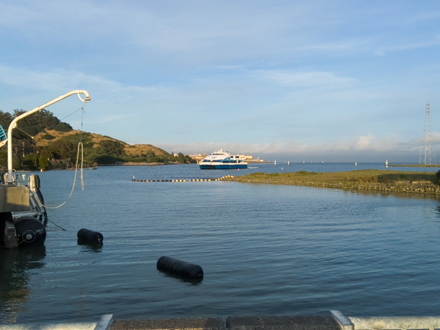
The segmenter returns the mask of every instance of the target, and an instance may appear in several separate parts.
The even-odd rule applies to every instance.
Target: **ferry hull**
[[[199,164],[201,170],[202,169],[245,169],[247,168],[247,164]]]

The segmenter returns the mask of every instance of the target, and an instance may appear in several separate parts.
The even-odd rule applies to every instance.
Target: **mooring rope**
[[[73,194],[74,189],[76,185],[77,176],[78,170],[79,154],[81,149],[81,169],[80,167],[81,175],[81,186],[83,191],[85,190],[84,186],[83,167],[83,156],[84,158],[83,151],[83,146],[82,142],[78,142],[77,156],[76,165],[74,179],[72,187],[70,194],[65,201],[61,204],[57,206],[48,206],[44,204],[38,199],[39,204],[43,207],[47,208],[48,209],[55,209],[60,208],[66,204]]]
[[[81,161],[80,165],[81,179],[81,187],[83,191],[85,190],[84,181],[83,169],[84,163],[84,153],[82,139],[83,118],[84,108],[87,103],[81,108],[82,112],[81,119],[80,140],[78,144],[77,151],[74,180],[73,182],[72,189],[69,196],[67,198],[63,203],[59,205],[54,207],[45,205],[38,200],[40,205],[48,209],[56,209],[60,208],[66,204],[73,194],[76,184],[78,170],[78,166],[80,155],[80,150],[81,152]]]
[[[21,131],[23,133],[27,135],[32,139],[34,139],[34,136],[33,136],[21,129],[17,126],[14,128],[17,129]]]
[[[68,231],[62,227],[54,222],[48,219],[47,218],[48,222],[50,222],[56,226],[57,227],[64,231]]]

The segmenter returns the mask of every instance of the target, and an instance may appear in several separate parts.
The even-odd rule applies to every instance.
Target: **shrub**
[[[49,134],[46,134],[42,136],[42,139],[49,140],[53,140],[55,137]]]
[[[314,172],[308,172],[303,170],[301,171],[296,172],[297,175],[315,175],[318,173]]]
[[[73,129],[69,124],[64,122],[61,122],[52,128],[55,130],[61,132],[68,132],[73,130]]]
[[[436,173],[436,177],[439,182],[440,180],[440,170]]]
[[[379,176],[378,178],[378,182],[380,183],[384,183],[386,184],[390,182],[389,178],[385,176]]]

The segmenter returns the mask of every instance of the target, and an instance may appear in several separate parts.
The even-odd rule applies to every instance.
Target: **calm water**
[[[92,321],[107,313],[112,313],[116,319],[129,318],[190,317],[204,316],[299,315],[324,313],[330,309],[339,309],[346,315],[438,315],[440,306],[440,201],[432,199],[375,194],[365,194],[318,188],[243,184],[227,182],[146,183],[130,182],[133,176],[140,179],[202,178],[244,174],[257,171],[272,172],[307,170],[316,172],[350,170],[366,168],[384,168],[384,164],[307,164],[296,164],[253,165],[248,170],[202,171],[195,165],[148,167],[102,167],[95,171],[85,171],[85,192],[78,184],[72,197],[63,208],[48,211],[50,220],[67,230],[65,232],[49,222],[45,248],[41,250],[0,251],[0,322],[6,323],[48,322],[53,320],[74,321]],[[205,273],[205,279],[198,285],[168,276],[156,270],[156,261],[165,254],[201,265]],[[74,175],[72,171],[41,172],[42,191],[48,205],[59,205],[69,195]],[[104,234],[104,245],[100,248],[77,245],[76,234],[81,227],[96,230]]]

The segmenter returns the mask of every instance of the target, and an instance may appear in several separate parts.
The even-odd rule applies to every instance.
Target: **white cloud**
[[[370,134],[366,136],[361,136],[355,144],[355,149],[360,150],[367,150],[371,148],[372,146],[373,138],[371,134]]]
[[[345,162],[355,155],[359,155],[359,151],[364,152],[365,159],[372,161],[377,161],[388,154],[391,160],[396,154],[402,159],[409,159],[418,160],[420,147],[420,141],[412,139],[405,139],[399,136],[393,135],[379,139],[370,134],[352,140],[342,141],[338,141],[334,143],[326,143],[304,144],[293,142],[281,144],[276,141],[269,143],[254,144],[232,143],[196,143],[192,144],[172,143],[157,143],[157,145],[166,150],[182,152],[186,154],[208,154],[221,148],[232,153],[238,153],[251,154],[255,157],[265,158],[269,160],[277,157],[281,160],[298,159],[298,157],[308,157],[308,160],[326,160],[334,161],[338,159]],[[435,134],[440,140],[440,133]]]
[[[436,89],[440,82],[438,59],[435,52],[439,38],[435,27],[437,12],[428,5],[393,2],[379,5],[369,2],[353,5],[349,0],[332,3],[314,0],[304,3],[284,1],[224,1],[218,2],[165,0],[160,2],[73,0],[67,3],[51,0],[42,2],[5,0],[0,3],[0,40],[4,46],[0,63],[0,108],[5,111],[21,108],[28,109],[73,89],[86,89],[93,99],[87,107],[87,130],[128,141],[139,142],[142,135],[147,142],[204,146],[205,152],[211,152],[222,144],[259,153],[288,152],[302,153],[391,151],[391,145],[404,152],[410,143],[387,135],[395,133],[408,138],[421,135],[423,120],[423,103],[427,98],[432,102],[433,127],[437,127],[434,118],[440,100]],[[78,103],[71,102],[66,108],[77,109]],[[431,47],[428,52],[419,52],[418,47]]]
[[[411,42],[403,41],[399,43],[395,43],[390,45],[378,46],[374,53],[379,56],[383,56],[388,53],[393,52],[399,52],[409,50],[421,49],[433,47],[438,47],[440,44],[440,35],[432,38],[425,38],[425,40],[419,41],[415,41]]]
[[[13,89],[19,90],[38,91],[55,93],[64,93],[73,89],[85,89],[84,86],[94,86],[93,89],[98,90],[104,93],[107,93],[109,98],[122,99],[136,95],[143,94],[153,94],[157,92],[158,88],[145,86],[144,87],[136,86],[124,85],[116,81],[105,79],[99,76],[86,74],[80,71],[57,69],[50,71],[38,71],[21,67],[9,67],[0,65],[0,84]]]
[[[352,85],[357,80],[352,78],[339,76],[331,72],[321,72],[317,71],[307,72],[278,71],[269,71],[267,72],[263,72],[263,75],[268,79],[278,84],[292,87],[301,88],[324,87],[339,88],[339,87]]]

